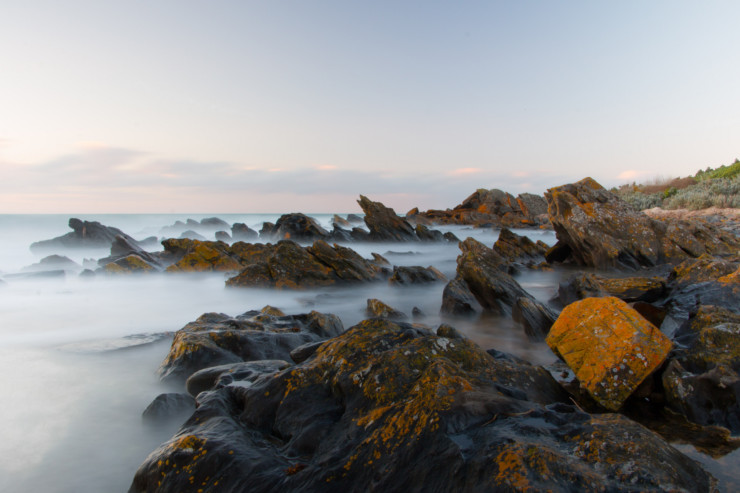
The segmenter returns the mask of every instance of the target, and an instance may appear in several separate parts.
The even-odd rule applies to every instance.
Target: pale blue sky
[[[740,2],[628,1],[619,2],[481,1],[118,1],[0,1],[0,212],[211,212],[354,211],[360,192],[404,212],[416,204],[423,209],[453,207],[476,188],[499,188],[515,193],[542,193],[548,188],[591,175],[606,186],[653,177],[688,175],[700,168],[730,163],[740,154],[740,54],[737,39]]]

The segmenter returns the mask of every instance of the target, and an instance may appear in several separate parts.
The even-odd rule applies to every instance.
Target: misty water
[[[30,243],[69,233],[68,215],[0,215],[0,278],[5,282],[0,287],[0,382],[4,400],[0,413],[3,431],[0,450],[0,492],[50,491],[57,492],[126,492],[137,467],[152,450],[175,433],[182,419],[151,426],[142,421],[141,413],[160,392],[183,392],[183,387],[170,387],[160,382],[155,371],[169,349],[173,333],[205,312],[221,312],[233,316],[270,304],[290,315],[314,310],[339,315],[347,329],[363,319],[367,298],[377,298],[406,313],[418,307],[423,315],[414,321],[434,327],[447,321],[484,347],[510,352],[538,364],[548,364],[556,359],[543,343],[531,342],[511,321],[488,317],[474,322],[440,319],[439,311],[444,283],[423,287],[392,287],[382,282],[356,287],[290,291],[259,289],[226,289],[224,274],[99,275],[84,279],[75,272],[47,278],[18,275],[45,255],[34,255],[29,249]],[[450,278],[454,276],[457,244],[377,244],[354,243],[349,246],[368,259],[373,251],[383,255],[394,265],[435,266]],[[77,217],[116,227],[137,239],[161,235],[162,228],[189,217],[198,220],[212,215],[81,215]],[[555,293],[560,273],[532,271],[520,274],[516,280],[539,300],[546,301]],[[463,238],[471,236],[491,247],[497,237],[498,231],[457,226],[438,228]],[[230,224],[241,222],[258,231],[264,221],[275,221],[280,215],[225,215],[217,215]],[[94,260],[109,255],[107,250],[66,250],[55,252],[87,266]],[[553,245],[555,238],[553,232],[532,230],[517,232]],[[698,456],[691,447],[682,447],[684,451],[707,462],[715,475],[721,475],[723,464]],[[327,229],[332,215],[314,215]]]

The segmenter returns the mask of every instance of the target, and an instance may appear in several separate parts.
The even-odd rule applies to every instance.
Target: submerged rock
[[[141,415],[144,420],[154,424],[171,419],[190,415],[195,409],[195,401],[190,395],[178,393],[165,393],[157,396],[147,407]]]
[[[413,266],[394,266],[392,275],[389,280],[389,284],[396,285],[427,284],[431,283],[447,281],[447,278],[437,269],[432,266],[427,267]]]
[[[30,265],[23,268],[22,271],[27,272],[40,272],[56,270],[63,270],[67,271],[78,272],[82,270],[82,266],[65,256],[61,256],[55,254],[42,258],[39,262]]]
[[[319,347],[314,357],[297,366],[257,378],[242,385],[232,385],[198,395],[199,407],[177,435],[150,454],[138,469],[129,492],[183,492],[201,488],[205,491],[235,492],[302,491],[456,491],[666,491],[712,491],[715,481],[701,467],[645,428],[620,415],[607,414],[591,416],[564,402],[565,394],[546,371],[522,362],[493,357],[466,339],[441,337],[410,325],[375,319],[363,322]]]
[[[404,320],[409,317],[405,314],[397,310],[377,299],[368,299],[367,302],[366,315],[370,317],[375,317],[393,320]]]
[[[580,383],[599,404],[610,410],[618,410],[644,379],[661,365],[672,348],[672,342],[655,327],[624,302],[614,297],[584,299],[566,306],[551,328],[546,340],[551,349],[572,369]]]

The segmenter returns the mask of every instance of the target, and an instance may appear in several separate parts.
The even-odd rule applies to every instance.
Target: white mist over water
[[[444,282],[428,286],[392,287],[383,282],[358,286],[298,291],[226,288],[224,274],[114,276],[100,275],[87,280],[73,273],[57,278],[22,279],[11,276],[26,266],[38,262],[43,255],[35,255],[28,250],[31,243],[69,233],[68,216],[0,216],[0,276],[7,284],[0,284],[0,384],[5,399],[0,409],[0,423],[4,424],[0,447],[0,491],[8,493],[34,491],[75,493],[127,491],[137,467],[151,451],[174,434],[181,423],[174,421],[154,428],[143,423],[140,414],[157,395],[164,392],[184,392],[183,387],[169,387],[158,380],[155,371],[169,350],[172,333],[206,312],[221,312],[233,316],[271,304],[291,315],[315,310],[340,316],[346,329],[365,318],[366,299],[375,297],[410,315],[415,306],[425,315],[415,321],[434,327],[446,321],[483,346],[510,352],[536,363],[549,363],[555,358],[543,343],[529,342],[521,329],[507,320],[486,318],[473,322],[442,320],[439,315]],[[456,244],[405,243],[401,244],[354,243],[347,245],[368,259],[373,251],[385,256],[393,265],[434,265],[452,279],[459,250]],[[217,216],[229,223],[241,222],[258,231],[264,221],[274,222],[280,215],[209,215],[182,216],[168,215],[82,215],[77,217],[116,227],[137,239],[159,234],[160,229],[180,220]],[[556,272],[527,271],[517,277],[517,281],[542,302],[554,295],[559,278]],[[471,236],[491,247],[499,232],[495,230],[442,226],[462,239]],[[81,264],[85,258],[108,256],[109,251],[56,251]],[[556,239],[551,231],[517,231],[552,245]],[[314,215],[328,230],[332,215]]]

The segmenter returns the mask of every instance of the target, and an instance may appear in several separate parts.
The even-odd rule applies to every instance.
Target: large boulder
[[[344,329],[338,317],[313,311],[308,314],[287,316],[283,315],[272,315],[268,308],[260,312],[253,311],[234,317],[223,314],[209,313],[203,315],[176,332],[170,351],[160,366],[158,372],[161,379],[183,381],[197,371],[210,367],[246,361],[269,360],[289,360],[291,351],[301,345],[339,335]]]
[[[551,328],[546,340],[551,349],[572,369],[580,383],[599,404],[610,410],[618,410],[644,379],[659,367],[665,360],[672,347],[672,342],[655,327],[624,302],[614,297],[589,298],[567,305]]]
[[[552,188],[545,194],[548,204],[548,212],[560,245],[558,251],[580,265],[602,269],[636,269],[643,266],[653,266],[669,261],[674,261],[697,256],[707,252],[717,255],[735,253],[740,246],[738,239],[729,234],[709,225],[685,227],[675,222],[655,220],[636,210],[613,193],[605,189],[590,177],[578,182]]]
[[[157,491],[161,493],[190,491],[251,492],[288,491],[547,491],[712,491],[716,482],[699,465],[643,427],[620,415],[606,414],[592,416],[565,402],[564,393],[544,369],[506,358],[495,358],[466,339],[445,337],[402,323],[372,318],[320,346],[312,358],[299,365],[199,395],[197,411],[175,436],[150,454],[137,471],[129,492]]]
[[[48,240],[39,241],[31,244],[30,249],[35,252],[46,252],[46,251],[72,248],[110,248],[117,236],[121,236],[132,245],[138,245],[137,241],[117,228],[103,225],[96,221],[84,221],[77,218],[71,218],[68,224],[73,231],[65,235]]]

